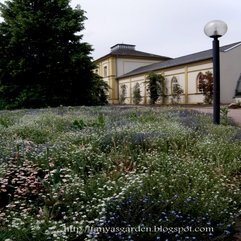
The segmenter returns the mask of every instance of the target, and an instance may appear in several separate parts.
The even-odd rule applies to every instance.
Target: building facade
[[[135,56],[140,51],[135,52],[134,45],[119,45],[112,46],[111,53],[103,57],[96,61],[98,65],[98,74],[101,75],[111,88],[109,96],[110,98],[110,103],[120,103],[120,96],[124,85],[125,93],[125,104],[133,104],[133,92],[136,86],[139,86],[142,99],[141,103],[145,104],[149,104],[149,96],[147,88],[147,79],[150,72],[154,72],[158,74],[162,74],[165,78],[165,82],[167,97],[165,103],[172,103],[173,99],[173,87],[178,84],[183,92],[178,103],[185,104],[196,104],[203,103],[204,99],[203,93],[199,91],[198,87],[199,83],[200,75],[213,71],[212,54],[212,49],[188,55],[173,59],[166,57],[144,53],[141,57]],[[220,69],[221,103],[225,104],[233,102],[234,98],[239,98],[241,95],[241,42],[237,42],[220,48]],[[126,47],[131,54],[127,54],[124,50]],[[126,54],[120,54],[120,52],[124,53]]]
[[[149,65],[154,63],[163,62],[170,59],[169,57],[161,56],[144,52],[139,51],[135,49],[135,45],[125,44],[117,44],[111,47],[111,52],[108,54],[94,61],[97,66],[96,73],[100,75],[109,86],[110,87],[109,94],[109,102],[113,104],[119,103],[119,86],[118,79],[119,77],[128,73],[140,67]]]

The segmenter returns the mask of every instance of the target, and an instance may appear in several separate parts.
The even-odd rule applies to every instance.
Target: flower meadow
[[[176,107],[133,107],[123,106],[87,107],[61,107],[56,108],[2,111],[0,117],[0,240],[25,241],[31,240],[42,241],[48,240],[65,241],[144,241],[221,240],[234,240],[240,222],[241,206],[241,129],[223,121],[221,125],[213,125],[211,116],[194,111]]]

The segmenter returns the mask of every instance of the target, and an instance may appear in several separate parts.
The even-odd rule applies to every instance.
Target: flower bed
[[[0,114],[0,240],[61,240],[96,240],[100,241],[131,240],[137,241],[146,240],[232,240],[235,230],[235,224],[239,217],[241,199],[240,184],[241,158],[240,129],[230,125],[213,126],[210,116],[179,108],[121,107],[61,107],[56,109],[7,111]]]

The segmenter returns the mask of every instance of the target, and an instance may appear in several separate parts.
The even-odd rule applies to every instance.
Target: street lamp
[[[219,42],[218,38],[223,36],[227,31],[227,27],[228,28],[226,23],[220,20],[214,20],[207,23],[204,28],[204,31],[207,36],[213,38],[213,77],[214,81],[213,98],[213,123],[216,124],[220,124],[220,65],[219,46]]]

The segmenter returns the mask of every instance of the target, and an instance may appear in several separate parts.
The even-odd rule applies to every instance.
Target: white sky
[[[86,17],[89,19],[85,21],[84,40],[92,45],[94,49],[92,56],[96,59],[110,52],[110,47],[118,43],[135,44],[137,50],[172,57],[176,57],[212,48],[212,40],[204,34],[203,29],[206,23],[214,19],[219,19],[225,21],[228,26],[228,32],[220,40],[220,45],[241,41],[241,0],[71,0],[71,4],[74,8],[78,3],[86,12]],[[5,0],[0,0],[1,3]]]
[[[93,52],[93,57],[96,59],[110,52],[110,47],[118,43],[135,44],[137,50],[172,57],[176,57],[212,48],[212,40],[205,35],[203,31],[205,24],[211,20],[218,19],[225,21],[228,26],[228,32],[220,40],[220,45],[241,41],[241,0],[72,0],[72,7],[78,4],[86,11],[86,15],[88,19],[85,23],[84,40],[91,44],[95,50]]]

